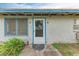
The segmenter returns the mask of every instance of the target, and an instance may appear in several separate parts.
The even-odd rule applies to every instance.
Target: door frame
[[[46,46],[46,17],[36,17],[36,19],[38,19],[40,18],[44,19],[44,28],[43,26],[44,33],[43,31],[44,37],[44,42],[45,40],[44,45],[44,49]],[[35,17],[33,15],[32,18],[32,48],[34,44],[34,21]]]

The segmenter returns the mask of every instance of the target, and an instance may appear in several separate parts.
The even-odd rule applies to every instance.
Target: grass
[[[64,55],[64,56],[73,56],[74,54],[78,54],[78,52],[76,52],[76,50],[77,48],[75,48],[75,46],[79,45],[79,44],[76,44],[76,45],[75,44],[60,44],[60,43],[54,43],[54,44],[52,44],[54,48],[54,47],[59,50],[58,50],[62,55]],[[74,45],[74,46],[73,46]]]

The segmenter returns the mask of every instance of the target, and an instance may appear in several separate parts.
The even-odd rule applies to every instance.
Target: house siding
[[[4,41],[4,33],[5,35],[4,30],[5,32],[4,27],[4,17],[0,17],[0,41]]]
[[[50,17],[46,17],[46,44],[55,43],[55,42],[68,43],[75,43],[76,41],[75,37],[75,33],[73,29],[74,21],[74,19],[77,17],[65,16],[48,16]],[[26,43],[27,39],[30,43],[31,45],[32,41],[32,29],[33,31],[32,26],[32,17],[27,17],[28,19],[28,36],[5,36],[4,27],[4,17],[0,17],[0,41],[4,41],[10,38],[15,38],[13,37],[21,38],[25,40]]]
[[[52,17],[48,17],[47,19],[47,23],[48,21],[46,28],[47,26],[46,30],[47,28],[46,32],[47,31],[46,33],[47,37],[46,36],[47,40],[46,38],[47,41],[45,41],[49,44],[50,43],[60,42],[61,43],[75,43],[76,42],[75,35],[74,31],[73,31],[74,17],[64,16],[54,16]]]

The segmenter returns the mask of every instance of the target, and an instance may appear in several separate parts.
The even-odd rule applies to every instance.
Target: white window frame
[[[73,26],[74,31],[79,31],[79,29],[75,29],[74,27],[77,26],[79,26],[79,23],[78,24],[77,21],[78,20],[78,23],[79,21],[79,19],[76,19],[74,19],[74,25]]]

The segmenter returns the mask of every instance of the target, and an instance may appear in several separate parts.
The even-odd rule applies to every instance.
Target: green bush
[[[8,41],[4,42],[4,46],[3,44],[1,51],[2,49],[1,54],[4,55],[8,55],[6,56],[11,55],[19,55],[19,54],[24,47],[25,44],[23,40],[15,38],[11,38],[13,39],[9,39]]]

